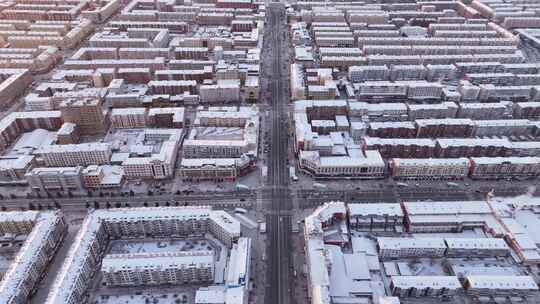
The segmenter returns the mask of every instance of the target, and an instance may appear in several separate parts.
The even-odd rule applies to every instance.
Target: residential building
[[[34,112],[14,112],[8,115],[1,120],[0,121],[0,150],[5,150],[10,145],[23,133],[32,131],[36,129],[43,129],[52,131],[60,128],[62,124],[62,119],[60,111],[36,111]]]
[[[213,281],[214,277],[214,251],[179,251],[177,252],[141,253],[131,254],[110,254],[105,256],[102,261],[101,268],[101,273],[103,277],[103,283],[107,286],[146,286],[170,284],[174,285],[185,284],[200,284]]]
[[[183,139],[183,129],[144,129],[134,146],[130,147],[131,151],[129,157],[121,162],[121,166],[127,179],[164,179],[171,178],[174,174],[174,169],[176,164],[176,160],[179,148]],[[162,143],[158,151],[154,151],[152,146],[156,142]]]
[[[110,119],[111,119],[112,127],[117,128],[142,128],[146,126],[146,122],[147,108],[116,108],[112,109]]]
[[[464,179],[469,173],[470,160],[466,158],[427,158],[423,159],[399,158],[393,158],[388,160],[389,166],[389,174],[395,179],[426,179],[430,180],[445,179]]]
[[[500,238],[445,238],[444,240],[447,246],[446,256],[451,257],[465,257],[469,258],[476,257],[504,257],[510,255],[510,248],[504,239]]]
[[[308,151],[304,150],[299,152],[300,165],[301,169],[310,174],[319,178],[338,178],[349,177],[361,179],[375,179],[384,178],[386,171],[386,166],[379,152],[369,150],[364,152],[364,156],[357,156],[353,157],[349,156],[321,156],[319,151]]]
[[[479,297],[479,296],[500,297],[528,297],[538,293],[539,287],[531,276],[494,275],[470,275],[465,278],[463,285],[467,294]]]
[[[95,98],[73,97],[75,98],[64,99],[59,106],[63,121],[76,124],[80,131],[81,135],[103,134],[108,128],[107,111],[102,108],[102,101]]]
[[[104,165],[100,166],[96,165],[91,165],[82,170],[82,177],[84,186],[88,189],[100,189],[117,188],[121,186],[124,179],[124,169],[120,166],[116,166]]]
[[[199,88],[200,99],[202,103],[228,103],[235,102],[240,100],[240,84],[235,81],[222,81],[217,84],[211,85],[201,85]]]
[[[110,239],[123,239],[147,237],[183,237],[197,235],[203,235],[208,232],[213,233],[216,238],[232,249],[240,243],[249,245],[247,241],[238,239],[240,234],[240,223],[233,217],[222,211],[213,211],[210,207],[203,206],[199,207],[171,207],[149,208],[123,208],[111,210],[94,210],[86,217],[58,274],[51,290],[45,303],[49,304],[64,303],[72,304],[79,303],[86,293],[101,261]],[[243,261],[233,261],[239,265],[249,265],[250,257],[249,246],[242,246],[243,250],[241,254],[234,254],[235,259],[247,259]],[[249,282],[249,277],[244,267],[232,267],[239,276],[229,276],[233,278],[238,278],[235,283]],[[176,282],[181,277],[176,276],[175,281],[170,276],[165,279],[153,277],[151,282]],[[132,280],[113,276],[110,282],[123,282]],[[105,262],[105,267],[117,265],[124,261],[116,261],[112,263]],[[149,272],[154,275],[161,274],[160,270],[152,272],[153,267],[149,267]],[[139,261],[147,265],[153,262],[149,261]],[[147,276],[142,282],[150,282]],[[167,257],[168,261],[173,257]],[[193,267],[194,270],[200,267]]]
[[[474,179],[502,179],[535,177],[540,175],[540,157],[474,157],[470,159],[471,162],[470,177]]]
[[[247,157],[242,157],[238,158],[182,158],[178,171],[178,175],[184,180],[189,181],[200,181],[204,180],[223,181],[231,180],[232,181],[246,173],[251,164],[251,160]]]
[[[499,226],[494,224],[494,219],[489,205],[484,201],[468,201],[446,202],[442,202],[403,202],[402,205],[405,216],[405,225],[407,230],[412,233],[458,232],[460,232],[466,229],[483,228],[488,231],[491,231],[498,236],[502,232]]]
[[[403,213],[400,204],[392,203],[380,203],[372,204],[356,203],[356,204],[347,204],[348,210],[349,224],[352,229],[357,229],[363,231],[394,231],[402,226],[403,222]]]
[[[166,107],[164,108],[150,108],[148,111],[148,125],[160,128],[184,128],[184,107]]]
[[[37,290],[40,281],[43,277],[49,264],[54,257],[57,250],[63,239],[66,234],[67,224],[64,219],[63,215],[60,211],[50,212],[45,212],[28,211],[24,212],[0,212],[0,229],[5,233],[28,233],[26,239],[14,258],[17,262],[11,263],[0,283],[0,302],[5,303],[24,303],[28,301],[30,296]],[[25,227],[23,232],[20,228]]]
[[[463,288],[457,277],[453,276],[409,276],[391,276],[390,288],[392,291],[392,295],[406,298],[407,297],[451,297],[462,290]]]
[[[439,238],[417,237],[413,238],[395,237],[377,237],[377,244],[380,258],[385,259],[415,257],[440,257],[444,256],[447,248],[443,238]]]
[[[67,122],[62,124],[61,128],[58,130],[57,135],[57,142],[59,145],[76,144],[78,143],[80,138],[80,133],[77,124]]]
[[[111,145],[107,143],[86,143],[82,144],[54,145],[43,146],[35,152],[42,157],[43,161],[47,167],[62,167],[94,165],[99,165],[106,164],[109,162],[111,155]]]
[[[79,191],[83,190],[82,175],[81,177],[82,167],[60,167],[38,168],[33,169],[25,175],[31,189],[38,191],[48,191],[52,190],[61,191]]]

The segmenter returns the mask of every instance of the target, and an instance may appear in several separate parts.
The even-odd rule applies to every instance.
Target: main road
[[[291,264],[291,251],[290,240],[292,203],[288,185],[288,170],[287,166],[288,150],[288,122],[286,110],[289,102],[289,96],[287,88],[289,83],[287,62],[288,54],[287,35],[285,7],[281,3],[273,2],[268,5],[264,38],[263,58],[270,64],[264,66],[270,96],[271,114],[269,121],[271,129],[271,141],[267,187],[263,194],[270,202],[270,211],[266,216],[268,235],[268,265],[267,288],[265,295],[265,304],[287,304],[291,302],[290,274]]]
[[[247,208],[252,207],[257,197],[261,195],[268,202],[274,202],[274,189],[279,189],[277,196],[285,195],[286,200],[289,204],[290,194],[299,197],[299,208],[312,208],[323,202],[335,200],[341,200],[347,202],[364,202],[368,203],[431,200],[435,201],[446,200],[450,201],[483,199],[492,188],[460,189],[451,188],[445,189],[438,189],[421,187],[411,188],[394,188],[354,190],[348,189],[335,190],[331,189],[307,189],[287,190],[287,184],[282,184],[277,188],[273,186],[273,181],[263,187],[245,191],[221,192],[197,192],[186,194],[141,195],[141,194],[118,196],[71,197],[67,196],[60,197],[30,198],[13,198],[5,197],[0,199],[0,210],[16,210],[27,209],[31,206],[45,209],[60,208],[68,212],[84,212],[89,208],[125,207],[158,206],[193,205],[212,205],[226,208],[240,206]],[[505,197],[512,197],[528,193],[540,198],[540,188],[533,192],[526,187],[512,187],[508,186],[500,188],[495,187],[494,196]],[[281,208],[275,208],[276,204],[270,204],[270,213],[277,213],[276,210],[285,210]],[[276,168],[275,173],[281,170],[279,174],[285,174],[282,180],[287,179],[287,171]],[[290,209],[288,204],[286,209]]]
[[[65,211],[72,212],[83,212],[90,208],[124,207],[161,206],[190,205],[205,205],[205,204],[223,207],[239,205],[251,205],[256,194],[255,191],[237,191],[235,192],[199,192],[186,195],[182,194],[144,195],[137,194],[133,196],[118,196],[70,197],[66,196],[60,197],[28,198],[4,198],[0,199],[0,208],[3,210],[13,210],[28,209],[31,205],[34,208],[60,208]]]

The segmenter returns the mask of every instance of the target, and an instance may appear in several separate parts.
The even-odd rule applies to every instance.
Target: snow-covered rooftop
[[[28,289],[32,289],[36,286],[27,286],[33,280],[27,280],[29,276],[32,276],[37,270],[41,269],[41,265],[42,259],[38,259],[36,256],[44,254],[43,248],[51,245],[50,237],[55,231],[62,215],[58,212],[40,212],[29,211],[25,212],[0,212],[0,221],[32,221],[34,225],[31,232],[27,237],[23,245],[19,250],[14,260],[11,264],[0,283],[0,303],[14,303],[19,300],[15,299],[21,290],[21,288]]]

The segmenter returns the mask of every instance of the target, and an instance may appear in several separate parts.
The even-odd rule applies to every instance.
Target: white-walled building
[[[389,160],[389,167],[390,175],[395,179],[426,179],[430,180],[443,179],[463,179],[468,175],[470,163],[469,159],[465,158],[415,158],[411,159],[405,158],[393,158]]]
[[[360,203],[356,204],[347,204],[349,219],[349,224],[351,228],[370,231],[393,231],[397,228],[398,230],[403,224],[403,212],[399,203],[383,203],[365,204]]]
[[[177,252],[141,253],[131,254],[110,254],[105,256],[102,261],[101,268],[101,273],[103,277],[103,283],[107,286],[152,286],[168,284],[176,285],[183,284],[200,284],[214,281],[214,261],[215,257],[213,251],[179,251]]]
[[[456,276],[391,276],[390,288],[392,291],[392,295],[402,297],[439,297],[446,296],[444,297],[452,296],[463,289],[461,284]]]
[[[503,297],[527,297],[538,293],[539,288],[532,276],[494,275],[470,275],[465,278],[463,285],[468,295],[480,296]]]
[[[109,162],[111,155],[111,145],[107,143],[82,143],[84,144],[51,145],[43,147],[37,150],[36,153],[42,157],[46,166],[51,167],[69,167],[83,165],[99,165],[106,164]]]
[[[142,128],[146,126],[146,122],[147,110],[146,108],[114,108],[111,112],[111,123],[114,128]]]
[[[211,85],[201,85],[199,88],[199,92],[201,103],[207,104],[218,103],[227,103],[236,102],[240,100],[240,83],[232,81],[224,81],[217,84]]]
[[[7,233],[21,233],[21,223],[25,226],[24,233],[29,233],[10,266],[0,282],[0,303],[12,304],[13,303],[25,303],[29,300],[29,296],[38,289],[38,284],[44,274],[49,263],[53,258],[66,233],[67,225],[61,212],[45,212],[27,211],[25,212],[0,212],[0,227],[2,232]],[[30,233],[27,228],[32,228]]]
[[[50,304],[71,304],[80,303],[91,284],[93,277],[96,272],[111,239],[123,239],[149,237],[176,237],[201,236],[208,232],[213,234],[219,241],[223,242],[230,248],[248,242],[246,246],[242,245],[242,254],[236,254],[235,259],[247,258],[247,261],[238,261],[234,263],[249,265],[250,255],[249,241],[238,239],[240,232],[240,223],[233,217],[218,210],[214,211],[210,207],[200,206],[198,207],[167,207],[145,208],[123,208],[111,210],[94,210],[87,216],[74,240],[45,303]],[[245,282],[249,281],[249,275],[244,273]],[[106,262],[105,269],[113,264]],[[124,278],[117,278],[120,282],[124,282]],[[242,288],[248,288],[246,283]],[[206,265],[201,269],[207,269]],[[238,270],[242,268],[234,268]]]
[[[131,179],[165,179],[173,176],[176,163],[177,154],[183,139],[183,129],[144,129],[141,137],[141,141],[135,146],[148,147],[146,144],[147,141],[154,142],[158,141],[162,143],[157,153],[150,149],[151,153],[137,153],[137,150],[121,163],[126,178]]]
[[[377,243],[380,257],[384,259],[414,257],[443,257],[447,248],[443,238],[437,238],[417,237],[413,238],[397,237],[377,237]]]
[[[31,189],[41,191],[55,190],[72,191],[79,191],[83,189],[82,176],[82,167],[78,166],[79,167],[61,167],[39,168],[35,168],[26,174],[25,175]]]

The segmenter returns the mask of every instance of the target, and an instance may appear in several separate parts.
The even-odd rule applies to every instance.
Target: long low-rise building
[[[111,110],[111,123],[114,128],[142,128],[146,126],[146,122],[147,108],[116,108]]]
[[[416,257],[420,256],[425,257],[440,257],[444,256],[447,248],[443,238],[432,238],[424,237],[420,238],[384,237],[377,237],[377,244],[379,252],[379,256],[383,259]]]
[[[489,206],[485,201],[470,201],[446,202],[402,202],[403,211],[406,215],[404,221],[406,229],[411,233],[459,232],[463,231],[464,229],[483,228],[489,231],[492,231],[494,235],[501,235],[502,229],[493,216],[492,211]]]
[[[26,179],[28,182],[31,189],[39,191],[55,190],[72,191],[79,191],[83,189],[82,176],[82,167],[62,167],[40,168],[35,168],[25,174]]]
[[[357,99],[363,99],[391,97],[407,98],[417,100],[440,100],[442,97],[443,87],[441,84],[419,80],[417,81],[397,81],[393,82],[387,81],[367,81],[354,85],[358,88]]]
[[[101,266],[101,273],[103,277],[103,283],[107,286],[146,286],[170,284],[176,285],[181,284],[200,284],[214,281],[214,251],[179,251],[177,252],[143,253],[137,254],[113,254],[107,255],[103,258]]]
[[[534,279],[530,276],[494,275],[470,275],[465,278],[463,285],[468,295],[494,297],[517,297],[519,298],[531,296],[538,293],[539,288]]]
[[[0,69],[0,104],[3,106],[8,106],[18,98],[32,82],[32,76],[29,70],[25,69]]]
[[[471,158],[471,164],[470,177],[474,179],[499,179],[506,178],[504,179],[513,178],[531,178],[540,175],[540,157],[480,157],[476,158]]]
[[[396,179],[463,179],[468,175],[470,163],[469,159],[465,158],[435,158],[417,159],[397,158],[393,158],[388,161],[390,176]]]
[[[384,178],[386,171],[386,165],[378,151],[365,151],[365,155],[362,157],[340,156],[321,156],[318,151],[300,151],[299,156],[301,169],[317,178],[341,178],[346,177],[364,179],[371,179]]]
[[[478,138],[441,138],[436,140],[437,146],[435,150],[435,156],[442,158],[467,157],[497,157],[508,156],[513,153],[513,143],[506,139]]]
[[[248,171],[251,166],[252,162],[249,158],[244,156],[239,158],[183,158],[180,163],[180,167],[178,169],[178,173],[183,180],[190,181],[212,180],[217,181],[234,180]]]
[[[429,158],[435,156],[436,141],[425,138],[416,139],[398,138],[385,138],[369,137],[367,136],[362,139],[363,143],[363,148],[367,150],[378,150],[383,158],[408,158],[412,157],[417,158]]]
[[[510,255],[510,248],[507,244],[504,239],[500,238],[445,238],[444,240],[447,246],[446,256],[451,257],[495,257],[499,256],[502,257]]]
[[[474,120],[467,118],[432,118],[428,119],[410,119],[413,121],[403,121],[369,122],[367,132],[370,137],[393,138],[461,138],[480,137],[503,136],[529,136],[534,134],[537,129],[534,121],[526,119],[498,119]],[[439,115],[434,111],[430,111],[435,116]],[[442,111],[442,105],[438,106]],[[409,105],[409,109],[413,106]],[[443,111],[442,115],[445,115]]]
[[[80,166],[78,165],[99,165],[106,164],[109,162],[111,155],[111,145],[108,143],[85,143],[81,144],[55,145],[48,145],[37,150],[36,153],[42,157],[46,166],[53,167]]]
[[[349,224],[351,228],[370,231],[394,231],[403,225],[403,219],[404,215],[400,205],[396,203],[385,203],[365,204],[359,203],[357,204],[348,204]]]
[[[409,297],[449,297],[464,289],[456,276],[410,276],[392,276],[391,278],[390,287],[392,295],[406,298]]]

